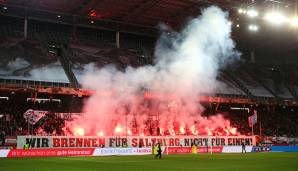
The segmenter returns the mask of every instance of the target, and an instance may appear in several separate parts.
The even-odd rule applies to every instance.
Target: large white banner
[[[153,137],[131,136],[103,136],[105,137],[95,136],[78,137],[72,136],[17,136],[17,148],[23,148],[24,144],[30,144],[30,148],[71,148],[94,147],[108,148],[133,147],[131,148],[140,147],[152,147],[152,145],[159,142],[162,146],[173,147],[190,147],[193,145],[200,147],[217,146],[239,146],[243,143],[247,146],[252,146],[256,144],[254,136],[223,136],[219,137],[207,136],[191,136],[171,137],[167,137],[159,136]]]

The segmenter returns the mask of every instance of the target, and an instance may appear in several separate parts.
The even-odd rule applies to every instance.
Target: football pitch
[[[219,170],[224,171],[298,171],[298,153],[250,153],[248,154],[222,154],[176,155],[170,155],[166,156],[162,159],[155,159],[151,156],[119,156],[97,157],[66,157],[34,158],[0,158],[0,170],[3,171],[60,171],[68,170],[73,171],[136,171],[196,171],[204,170],[209,171],[215,171]]]

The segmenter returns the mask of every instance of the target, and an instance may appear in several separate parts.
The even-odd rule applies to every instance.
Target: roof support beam
[[[128,22],[132,20],[135,20],[141,16],[142,16],[142,14],[151,9],[151,8],[159,3],[159,0],[152,0],[148,1],[146,0],[144,1],[142,2],[144,3],[139,3],[141,4],[137,7],[131,12],[127,15],[122,18],[121,20],[124,21]]]

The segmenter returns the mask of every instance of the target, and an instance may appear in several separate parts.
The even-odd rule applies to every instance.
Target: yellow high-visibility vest
[[[23,149],[26,149],[24,150],[29,149],[29,144],[24,144]]]
[[[196,146],[192,146],[192,154],[197,154],[197,147]]]
[[[154,146],[154,150],[153,153],[154,155],[158,154],[157,150],[158,152],[158,146],[156,146],[158,145]]]

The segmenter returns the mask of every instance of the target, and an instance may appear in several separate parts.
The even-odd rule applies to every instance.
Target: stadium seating
[[[97,30],[89,28],[78,28],[76,37],[74,38],[71,33],[72,27],[35,21],[29,24],[27,39],[23,38],[22,21],[17,19],[13,20],[6,20],[0,17],[0,85],[21,85],[26,88],[35,87],[79,87],[82,75],[86,66],[92,64],[99,68],[103,67],[108,64],[114,64],[119,70],[123,70],[128,66],[136,67],[151,64],[153,60],[152,56],[153,52],[154,42],[153,38],[137,35],[127,34],[122,34],[120,40],[120,48],[116,48],[115,43],[115,36],[114,32],[110,31]],[[262,98],[274,98],[284,100],[293,99],[297,98],[298,86],[298,77],[297,66],[289,67],[263,67],[258,64],[245,63],[240,65],[235,69],[227,68],[219,72],[217,79],[220,85],[212,96],[222,96],[240,98],[244,97],[253,99]],[[1,95],[9,97],[9,100],[0,99],[0,114],[4,114],[0,119],[0,130],[4,131],[8,135],[27,134],[27,126],[23,114],[27,109],[48,110],[52,112],[81,112],[82,108],[82,100],[75,97],[58,97],[68,99],[61,102],[69,102],[62,105],[53,102],[39,103],[34,103],[26,101],[24,97],[19,97],[19,95],[1,93]],[[297,136],[297,120],[294,115],[298,108],[293,108],[276,104],[273,106],[260,105],[258,106],[247,106],[251,108],[256,108],[259,112],[259,120],[261,124],[259,129],[262,134],[269,136]],[[206,106],[206,115],[211,115],[217,112],[222,113],[230,113],[225,116],[231,120],[232,126],[237,127],[240,133],[244,135],[249,135],[251,131],[247,124],[247,114],[241,115],[241,113],[230,111],[231,105],[240,105],[238,104],[220,104],[216,112],[214,108]],[[64,134],[61,130],[64,125],[64,121],[58,118],[53,119],[54,115],[48,115],[41,124],[33,127],[33,133],[38,134],[41,126],[47,134],[54,134],[60,135]],[[75,80],[79,81],[76,85],[72,84]]]
[[[31,21],[28,28],[28,39],[24,40],[22,32],[22,21],[17,19],[8,19],[1,16],[0,37],[2,34],[0,46],[5,48],[0,49],[1,65],[0,74],[1,79],[8,79],[40,81],[66,83],[72,83],[69,80],[69,73],[73,72],[75,77],[79,77],[86,64],[94,63],[99,68],[111,63],[122,69],[129,65],[135,67],[143,65],[150,64],[152,60],[154,42],[152,38],[130,34],[121,34],[120,41],[120,49],[115,48],[115,34],[111,31],[98,30],[78,27],[76,41],[73,38],[70,26],[35,21]],[[297,78],[297,73],[292,72],[296,67],[291,70],[279,70],[275,69],[276,72],[270,71],[267,66],[265,69],[259,69],[253,66],[245,64],[245,67],[239,67],[236,71],[227,69],[218,75],[218,80],[222,86],[218,87],[215,94],[228,95],[245,95],[259,97],[275,97],[287,99],[292,99],[297,96],[298,86],[297,79],[288,79],[276,80],[276,75],[283,75],[289,78]],[[54,73],[48,75],[48,78],[42,77],[29,78],[33,70],[38,71],[39,68],[43,69],[48,66],[64,73],[59,79],[51,77]],[[66,54],[66,58],[69,59],[69,65],[72,71],[67,70],[64,65],[61,65],[57,52],[53,52],[48,49],[50,45],[63,46]],[[14,64],[17,62],[21,62],[26,65],[13,71],[6,67],[10,63]],[[282,80],[291,80],[286,82]],[[13,60],[20,60],[15,62]],[[82,78],[71,79],[74,80]]]

